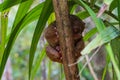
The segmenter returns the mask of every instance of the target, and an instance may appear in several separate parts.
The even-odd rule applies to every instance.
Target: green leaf
[[[119,29],[120,27],[120,0],[117,0],[118,4],[118,15],[119,25]]]
[[[4,11],[4,10],[9,8],[17,4],[27,1],[28,0],[6,0],[1,4],[0,5],[0,11]]]
[[[75,4],[75,2],[73,1],[68,1],[68,3],[69,9],[71,14],[75,9],[73,9]]]
[[[81,0],[77,0],[75,1],[79,4],[83,4],[82,5],[88,12],[92,18],[98,30],[98,32],[101,32],[104,28],[105,30],[105,26],[101,19],[97,18],[96,13],[95,15],[95,11],[94,13],[93,10]]]
[[[90,16],[91,15],[87,12],[89,11],[81,11],[76,14],[79,18],[83,20],[84,19]],[[95,9],[94,11],[97,12],[99,11]]]
[[[2,74],[4,70],[5,65],[11,50],[14,43],[17,37],[20,32],[25,26],[26,25],[31,22],[37,19],[39,16],[41,12],[41,9],[43,5],[43,3],[40,4],[34,8],[20,20],[20,22],[16,25],[14,29],[11,33],[7,44],[3,55],[2,61],[0,67],[0,79],[2,75]],[[37,14],[37,17],[36,14],[35,13],[37,13]],[[38,8],[39,6],[39,10]],[[39,12],[38,14],[37,12]],[[33,16],[30,16],[31,15]]]
[[[52,4],[52,0],[46,0],[41,14],[38,21],[34,34],[32,40],[32,42],[30,50],[29,63],[29,80],[30,80],[31,75],[31,71],[34,57],[36,49],[40,36],[42,32],[49,17],[53,10]]]
[[[44,50],[43,48],[41,52],[36,59],[33,69],[31,76],[31,80],[34,80],[35,74],[37,73],[38,69],[39,68],[42,61],[45,57],[45,52],[46,54],[45,47]]]
[[[79,18],[83,20],[84,19],[90,16],[88,12],[86,11],[81,11],[76,14]]]
[[[47,22],[48,22],[48,25],[52,23],[54,20],[55,22],[55,13],[54,12],[52,13],[51,14]]]
[[[20,28],[18,31],[18,33],[28,24],[33,21],[38,19],[40,15],[42,8],[44,4],[44,2],[36,6],[26,14],[23,18],[24,18]],[[7,36],[7,42],[9,37],[10,36]]]
[[[116,38],[111,41],[111,45],[113,52],[116,56],[118,60],[118,62],[120,62],[120,37],[118,37]],[[119,65],[119,70],[120,68],[120,63],[117,64],[119,64],[118,67]]]
[[[116,60],[114,58],[113,52],[111,47],[110,44],[107,44],[106,47],[108,48],[106,48],[110,57],[112,63],[115,71],[118,79],[116,80],[120,80],[120,71],[116,63]]]
[[[1,32],[0,36],[1,40],[0,45],[1,46],[0,53],[0,65],[1,63],[1,62],[3,54],[5,47],[5,42],[7,34],[8,20],[8,15],[9,11],[7,9],[5,12],[4,10],[1,14]]]
[[[112,11],[118,6],[118,2],[115,0],[113,0],[109,8],[110,11]]]
[[[102,34],[97,35],[97,37],[93,40],[82,50],[81,54],[84,55],[90,53],[93,49],[97,48],[97,47],[109,42],[115,38],[119,36],[120,36],[120,31],[113,27],[109,27],[105,29],[100,33]]]
[[[92,11],[92,9],[87,5],[83,1],[79,0],[80,2],[84,7],[88,11],[91,16],[94,22],[94,21],[99,33],[101,33],[105,29],[105,26],[101,19],[101,20],[96,17],[96,14]],[[108,51],[108,53],[113,64],[113,67],[114,67],[118,80],[120,80],[120,76],[119,76],[120,73],[116,63],[115,58],[113,57],[113,53],[112,53],[111,46],[109,44],[106,44],[106,46],[105,45],[106,49]],[[95,40],[95,43],[98,43],[98,45],[102,45],[103,43],[101,42],[102,39],[98,37],[97,39],[98,39],[98,41],[97,40]],[[108,40],[105,39],[106,41],[104,42],[109,41],[109,39],[114,39],[112,38],[112,35],[117,34],[117,33],[115,33],[113,34],[111,33],[112,35],[111,36],[107,36]],[[109,5],[112,2],[112,0],[109,0],[110,1],[106,0],[106,4],[108,4]],[[89,46],[88,50],[90,48],[92,50],[91,47]],[[83,52],[84,54],[85,48]],[[92,43],[90,43],[92,45]],[[96,48],[94,47],[94,48]],[[108,1],[108,2],[107,1]],[[107,33],[108,34],[108,33]],[[114,37],[115,38],[115,37]],[[100,42],[99,41],[100,41]],[[99,42],[99,43],[98,42]],[[96,44],[95,44],[96,45]],[[87,49],[86,50],[87,50]]]
[[[98,36],[90,42],[81,52],[82,55],[84,55],[88,54],[94,49],[102,45],[103,43],[100,35],[96,35]]]
[[[84,68],[84,69],[81,74],[82,76],[86,78],[86,80],[94,80],[91,74],[92,73],[90,73],[88,68]],[[78,66],[79,70],[81,70],[82,69],[84,65],[81,63],[79,63]],[[81,71],[79,71],[79,72],[80,72]]]
[[[114,27],[108,27],[102,31],[101,34],[100,34],[102,39],[104,43],[106,43],[119,36],[120,35],[120,31]]]
[[[30,8],[30,7],[33,2],[33,0],[29,0],[25,2],[20,4],[16,15],[12,29],[16,28],[15,27],[18,23],[18,21],[19,23],[22,18],[23,18]]]
[[[5,49],[4,52],[2,59],[2,61],[0,67],[0,79],[2,76],[2,74],[4,70],[5,66],[6,63],[9,55],[12,48],[13,43],[14,43],[17,36],[15,35],[18,35],[18,32],[17,32],[19,29],[22,23],[22,21],[24,18],[17,24],[17,26],[14,30],[14,32],[13,30],[10,36],[9,40]]]
[[[83,38],[84,41],[86,41],[90,38],[97,32],[97,28],[94,28],[92,29],[88,32],[87,32]]]
[[[21,26],[23,27],[33,21],[38,19],[41,13],[42,9],[42,8],[44,5],[44,3],[42,3],[40,4],[35,7],[30,11],[26,14],[25,18]]]

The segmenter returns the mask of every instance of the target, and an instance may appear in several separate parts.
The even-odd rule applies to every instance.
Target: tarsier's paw
[[[47,55],[52,61],[62,63],[62,57],[61,53],[58,53],[60,52],[50,46],[47,46],[46,49],[46,53]]]

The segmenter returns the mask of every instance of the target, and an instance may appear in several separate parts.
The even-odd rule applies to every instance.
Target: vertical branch
[[[74,63],[75,61],[75,56],[73,54],[74,51],[73,50],[74,45],[73,44],[72,31],[71,24],[69,19],[69,15],[68,6],[67,0],[53,0],[53,3],[56,16],[57,29],[59,34],[60,47],[61,49],[63,60],[64,70],[66,78],[66,80],[80,80],[78,76],[77,77],[78,73],[78,70],[77,65],[69,66],[67,65]]]

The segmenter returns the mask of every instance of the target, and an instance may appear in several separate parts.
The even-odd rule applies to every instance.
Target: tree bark
[[[69,66],[67,65],[74,63],[76,60],[74,55],[73,54],[74,50],[73,49],[74,47],[73,42],[74,44],[72,36],[73,34],[72,35],[72,30],[70,21],[69,16],[68,5],[66,4],[68,4],[67,0],[53,0],[54,10],[55,10],[56,20],[57,28],[59,36],[60,46],[62,54],[63,62],[64,70],[66,78],[66,80],[80,80],[79,76],[78,75],[78,70],[77,65]]]

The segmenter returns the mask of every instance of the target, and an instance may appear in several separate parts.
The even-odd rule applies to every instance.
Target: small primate
[[[46,39],[49,44],[46,48],[46,53],[49,58],[53,61],[57,62],[62,63],[62,54],[60,48],[59,41],[59,37],[58,32],[56,28],[56,21],[55,21],[49,25],[45,30],[45,34],[44,34]],[[76,58],[76,60],[81,56],[80,52],[84,47],[84,43],[82,37],[82,33],[85,27],[85,23],[76,16],[74,15],[70,15],[70,18],[73,35],[74,45],[74,52],[75,52],[74,54]]]

